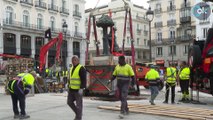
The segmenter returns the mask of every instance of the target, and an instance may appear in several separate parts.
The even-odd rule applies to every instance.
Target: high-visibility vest
[[[63,77],[67,77],[68,75],[68,71],[66,70],[67,71],[62,71],[62,75]]]
[[[28,85],[32,86],[34,83],[35,79],[32,74],[28,73],[19,73],[21,74],[16,75],[20,78],[18,79],[22,81],[24,86]],[[16,81],[18,82],[18,80],[17,80],[13,80],[10,86],[8,86],[8,90],[12,93],[14,93],[14,85]]]
[[[134,76],[134,71],[133,71],[131,66],[128,64],[127,64],[123,66],[118,65],[116,66],[114,71],[113,74],[115,77],[116,75],[117,80],[130,80],[130,77],[133,76]]]
[[[189,80],[190,76],[190,71],[189,67],[186,67],[184,68],[179,71],[179,76],[180,80]]]
[[[146,74],[145,79],[147,79],[149,81],[155,81],[160,78],[159,73],[154,69],[150,69]]]
[[[70,71],[70,76],[71,76],[70,78],[70,82],[69,86],[71,89],[75,89],[76,90],[80,89],[81,82],[79,74],[80,68],[83,66],[79,64],[75,69],[73,72],[73,73],[72,75],[73,66]]]
[[[172,67],[168,67],[166,70],[167,74],[166,75],[166,82],[169,83],[175,83],[176,81],[176,68]]]

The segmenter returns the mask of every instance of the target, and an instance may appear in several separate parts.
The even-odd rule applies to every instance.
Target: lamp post
[[[171,50],[172,58],[172,62],[171,64],[173,67],[174,63],[174,40],[172,40],[171,43]]]
[[[149,7],[148,11],[146,13],[146,17],[149,23],[149,50],[150,52],[149,57],[149,61],[152,62],[152,51],[151,48],[152,50],[151,46],[152,48],[151,43],[151,23],[154,17],[154,13],[151,9],[151,7]]]
[[[66,40],[66,35],[68,26],[65,21],[62,26],[64,35],[65,35],[64,40]],[[66,62],[65,64],[66,60],[66,54],[63,56],[65,56],[64,65],[65,68],[66,66]],[[61,50],[61,61],[63,61],[62,53],[62,48]],[[63,49],[63,41],[62,43],[62,47]]]

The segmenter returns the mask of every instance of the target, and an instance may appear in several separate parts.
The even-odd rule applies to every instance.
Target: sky
[[[86,2],[86,7],[85,5],[86,9],[90,8],[94,8],[96,5],[96,4],[98,5],[97,6],[106,5],[112,0],[89,0],[85,0]],[[130,0],[135,4],[141,6],[145,7],[143,8],[148,8],[149,6],[147,2],[149,0]],[[97,4],[98,1],[100,2]]]

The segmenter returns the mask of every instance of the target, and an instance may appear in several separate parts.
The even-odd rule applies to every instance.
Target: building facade
[[[126,0],[129,5],[131,9],[133,30],[133,37],[134,41],[135,53],[136,62],[147,62],[149,58],[148,59],[149,54],[148,39],[148,23],[146,19],[145,21],[145,15],[147,10],[142,6],[139,6],[132,3],[131,0]],[[112,19],[115,25],[113,26],[117,28],[117,31],[115,32],[116,38],[117,43],[120,51],[122,50],[123,40],[124,39],[125,39],[125,51],[131,51],[131,40],[130,33],[129,20],[127,20],[127,28],[126,35],[127,36],[123,37],[124,26],[125,20],[125,11],[120,11],[122,12],[116,12],[112,13]],[[125,4],[124,4],[123,0],[112,0],[106,5],[95,8],[100,11],[108,10],[112,10],[120,7],[124,7]],[[92,22],[91,23],[90,41],[89,48],[89,56],[96,56],[96,44],[95,39]],[[103,46],[102,36],[103,38],[103,32],[102,28],[97,27],[97,31],[98,41],[100,41],[99,47],[101,52],[100,52],[102,55]],[[85,11],[86,21],[86,31],[88,28],[88,22],[89,14],[91,13],[92,9],[88,9]],[[96,16],[96,20],[97,20],[102,16],[100,15],[101,16]]]
[[[191,43],[195,36],[195,28],[196,22],[195,24],[195,19],[191,13],[191,9],[194,4],[195,4],[194,0],[150,0],[149,3],[151,8],[154,12],[154,18],[151,25],[151,37],[153,49],[152,55],[152,59],[153,61],[158,60],[163,60],[166,67],[167,65],[171,63],[177,64],[181,61],[187,61],[188,59],[188,54],[189,46]],[[191,29],[191,33],[187,33],[188,29]]]
[[[71,58],[74,54],[79,56],[83,64],[84,62],[84,54],[81,53],[82,49],[85,44],[83,39],[85,38],[84,31],[84,12],[85,0],[25,0],[0,0],[1,9],[0,20],[1,25],[0,36],[0,54],[11,54],[22,55],[20,56],[35,58],[37,67],[39,66],[38,64],[40,49],[43,45],[49,41],[44,38],[45,31],[49,28],[51,28],[52,38],[58,37],[58,33],[63,32],[63,39],[64,37],[62,48],[62,58],[64,65],[68,66],[71,62]],[[54,63],[55,64],[56,44],[48,51],[48,62],[51,67]],[[63,30],[62,26],[65,21],[68,26],[68,29],[66,33]],[[5,59],[4,57],[0,59]]]
[[[206,40],[207,34],[209,28],[213,27],[213,13],[211,12],[210,16],[203,19],[196,19],[196,26],[197,24],[196,29],[196,40],[199,41],[199,40],[204,41]],[[210,5],[212,11],[212,2],[206,2],[206,4]],[[196,0],[196,4],[197,4],[199,3],[204,1],[200,0]]]

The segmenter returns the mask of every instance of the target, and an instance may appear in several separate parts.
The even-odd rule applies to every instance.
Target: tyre
[[[192,68],[202,64],[202,57],[200,47],[198,45],[194,45],[192,46],[191,46],[189,50],[188,59],[189,67],[191,67]]]

